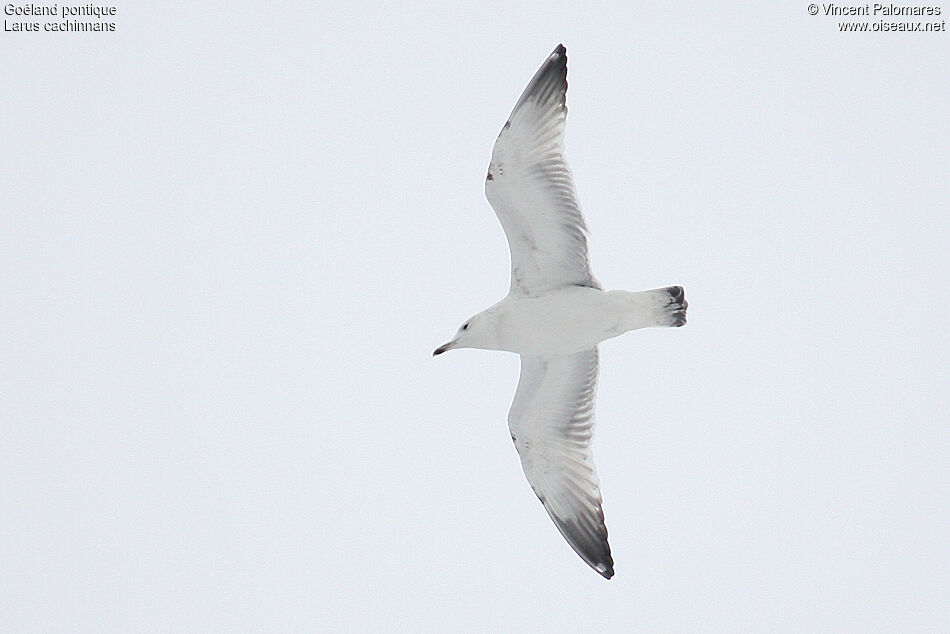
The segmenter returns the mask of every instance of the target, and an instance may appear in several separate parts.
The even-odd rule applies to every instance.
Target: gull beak
[[[439,355],[455,347],[457,341],[453,340],[439,347],[433,352],[433,356]]]

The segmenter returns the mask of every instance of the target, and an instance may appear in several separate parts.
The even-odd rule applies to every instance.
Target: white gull
[[[598,343],[631,330],[652,326],[684,326],[687,306],[682,286],[635,292],[605,291],[590,271],[586,227],[575,193],[572,175],[562,153],[566,117],[567,63],[565,46],[559,45],[541,66],[521,96],[495,142],[485,185],[486,195],[502,225],[510,247],[511,281],[507,297],[464,322],[452,340],[433,351],[435,356],[456,347],[511,351],[521,355],[521,375],[508,418],[510,432],[530,485],[565,539],[589,566],[609,580],[614,572],[600,494],[591,452],[594,400],[598,370]]]

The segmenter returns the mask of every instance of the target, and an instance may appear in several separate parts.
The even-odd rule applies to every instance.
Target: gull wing
[[[594,347],[571,355],[545,356],[521,355],[521,372],[518,386],[508,417],[510,431],[528,481],[562,535],[587,564],[607,579],[613,576],[613,565],[602,508],[602,500],[592,458],[593,413],[598,367],[598,350]]]
[[[567,60],[565,46],[559,45],[539,69],[518,101],[495,143],[485,186],[486,196],[503,226],[509,244],[511,259],[511,278],[510,293],[528,296],[571,285],[601,287],[590,271],[586,226],[578,203],[572,176],[563,154],[563,142],[566,120]]]

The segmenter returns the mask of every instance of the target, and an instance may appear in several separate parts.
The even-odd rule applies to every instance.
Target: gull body
[[[671,299],[683,290],[678,287],[648,291],[631,292],[619,290],[605,291],[590,287],[572,286],[529,297],[507,296],[496,304],[470,318],[457,333],[454,339],[438,350],[436,354],[455,348],[469,348],[507,351],[521,354],[546,355],[570,354],[584,350],[631,330],[647,327],[669,325],[684,309]]]
[[[505,232],[511,256],[511,283],[507,297],[463,323],[452,340],[433,351],[435,356],[457,347],[509,351],[521,355],[521,374],[508,417],[509,430],[528,481],[561,534],[584,561],[605,578],[611,578],[614,571],[591,449],[594,401],[598,371],[598,343],[628,331],[651,326],[684,326],[687,306],[682,287],[674,286],[645,291],[605,291],[591,272],[588,256],[587,230],[576,195],[572,176],[562,152],[566,115],[566,50],[560,44],[536,73],[512,111],[494,145],[484,190]]]

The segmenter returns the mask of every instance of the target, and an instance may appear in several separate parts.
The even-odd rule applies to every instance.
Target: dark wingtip
[[[526,101],[532,101],[541,104],[546,104],[553,100],[558,101],[562,109],[566,109],[567,73],[567,63],[566,48],[560,43],[541,66],[528,84],[512,111],[512,117]]]
[[[607,554],[605,559],[592,566],[600,575],[609,580],[614,576],[614,562],[609,550],[609,544],[607,547]]]
[[[610,579],[614,573],[614,563],[608,541],[607,529],[603,521],[603,514],[599,509],[595,517],[562,520],[549,511],[550,515],[559,531],[573,549],[584,561],[591,568],[606,579]]]

